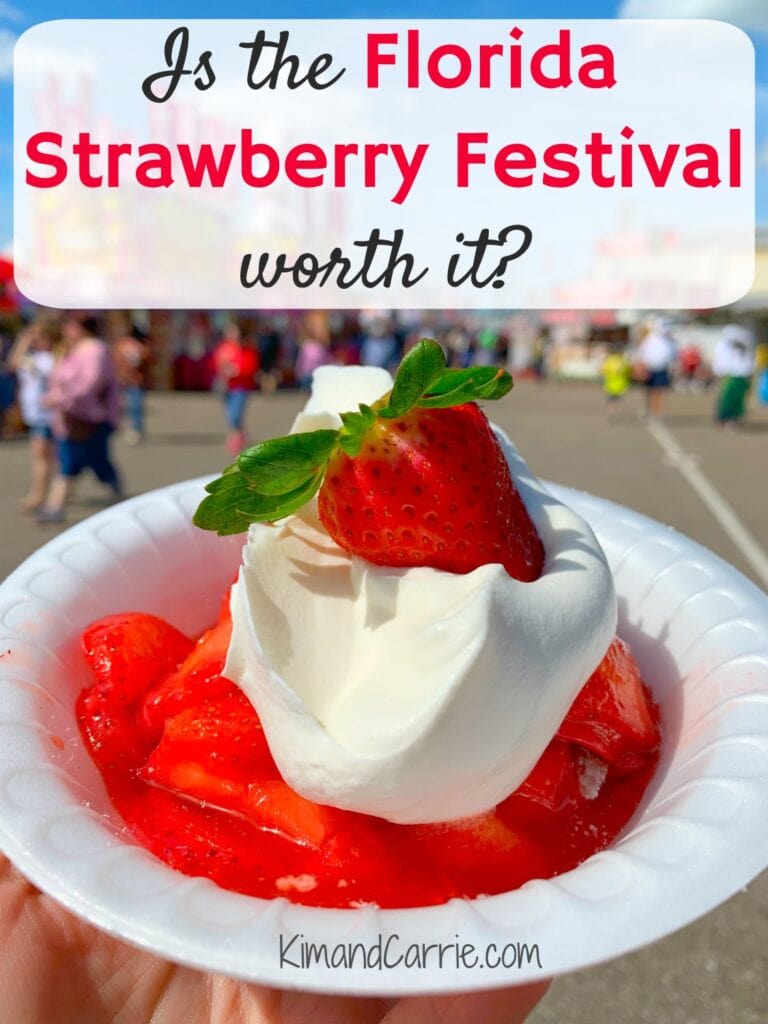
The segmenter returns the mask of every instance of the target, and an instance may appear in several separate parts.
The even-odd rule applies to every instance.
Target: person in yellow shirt
[[[603,364],[602,370],[603,380],[603,389],[608,402],[608,415],[609,419],[613,418],[622,399],[631,386],[633,375],[633,367],[625,353],[622,344],[613,344]]]

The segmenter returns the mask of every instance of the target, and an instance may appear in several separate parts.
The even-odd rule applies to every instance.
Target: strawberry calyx
[[[196,510],[193,521],[200,528],[215,531],[221,536],[245,532],[251,523],[277,521],[295,512],[310,500],[321,487],[330,460],[340,451],[353,458],[361,451],[366,436],[377,420],[397,419],[413,408],[436,409],[462,405],[477,400],[496,400],[508,393],[514,382],[506,371],[495,367],[447,368],[442,347],[434,340],[422,339],[403,359],[398,369],[391,391],[372,405],[360,404],[357,410],[341,413],[342,426],[337,429],[324,429],[298,433],[263,441],[247,449],[217,478],[206,486],[207,495]]]

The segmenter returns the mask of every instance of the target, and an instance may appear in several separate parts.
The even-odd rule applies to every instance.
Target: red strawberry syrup
[[[207,877],[226,889],[266,898],[282,896],[306,905],[343,908],[371,904],[390,908],[440,904],[453,897],[473,897],[511,890],[534,878],[547,878],[568,870],[611,843],[633,815],[656,768],[659,744],[658,711],[639,681],[628,700],[617,699],[616,659],[581,692],[577,728],[580,742],[557,735],[525,783],[492,812],[468,821],[425,826],[395,825],[373,817],[312,804],[286,787],[274,765],[256,714],[239,690],[221,676],[227,629],[226,618],[200,640],[181,664],[168,665],[169,648],[181,658],[192,645],[161,620],[138,614],[119,617],[119,635],[110,640],[112,618],[87,631],[86,656],[96,671],[94,684],[79,696],[77,711],[83,738],[103,777],[112,802],[135,840],[170,866],[186,874]],[[600,755],[586,748],[591,741],[588,703],[608,719],[610,743],[606,746],[605,721],[594,723]]]

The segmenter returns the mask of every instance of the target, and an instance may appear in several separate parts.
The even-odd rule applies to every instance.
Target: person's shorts
[[[57,456],[61,475],[65,477],[76,477],[84,470],[89,468],[94,469],[100,465],[106,457],[106,449],[107,439],[112,430],[105,424],[100,424],[91,437],[86,440],[57,439]]]
[[[28,433],[29,437],[39,437],[48,440],[52,440],[53,436],[51,428],[49,425],[33,425],[28,425]]]
[[[225,406],[227,422],[230,429],[237,430],[241,430],[246,406],[250,392],[246,389],[237,388],[226,391],[224,395]]]
[[[656,371],[651,371],[648,375],[645,382],[645,386],[650,389],[655,389],[668,388],[670,385],[670,378],[668,370],[658,370]]]
[[[261,370],[265,373],[270,373],[277,363],[280,347],[279,337],[273,336],[268,336],[260,341],[259,345]]]
[[[15,376],[9,373],[0,372],[0,411],[5,411],[10,408],[14,401],[16,392],[16,381]]]

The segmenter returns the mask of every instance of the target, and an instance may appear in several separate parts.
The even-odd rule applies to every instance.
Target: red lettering
[[[413,157],[409,160],[403,146],[399,144],[392,144],[391,149],[401,176],[402,181],[398,190],[392,198],[392,202],[399,205],[406,199],[416,179],[429,148],[429,144],[421,143],[415,147]]]
[[[475,143],[488,144],[488,134],[481,132],[470,133],[460,132],[457,136],[457,185],[460,189],[469,187],[468,168],[474,164],[484,164],[486,160],[485,154],[472,152],[469,147]]]
[[[225,144],[222,149],[218,164],[211,144],[204,143],[200,145],[196,161],[192,158],[191,146],[181,143],[177,147],[181,164],[189,186],[193,188],[200,188],[207,177],[212,187],[219,188],[226,184],[228,173],[236,148],[234,144]]]
[[[103,179],[101,175],[94,175],[91,171],[91,157],[100,155],[100,144],[91,142],[90,133],[79,133],[78,142],[73,145],[73,154],[78,157],[78,174],[80,182],[86,187],[93,188],[101,186]]]
[[[418,88],[420,80],[419,75],[419,30],[409,30],[407,34],[407,82],[408,88]]]
[[[474,80],[480,89],[491,89],[497,79],[500,84],[506,68],[508,87],[514,89],[522,88],[528,80],[545,89],[567,88],[574,84],[574,76],[579,85],[589,89],[613,88],[616,84],[615,58],[611,48],[601,44],[588,44],[573,52],[572,30],[560,29],[556,41],[525,52],[521,40],[524,34],[522,29],[515,27],[508,34],[510,42],[489,44],[482,43],[469,47],[456,43],[443,43],[425,52],[423,68],[420,30],[407,29],[402,45],[399,33],[371,33],[366,38],[367,88],[379,88],[381,68],[405,66],[403,70],[407,88],[414,89],[420,87],[422,70],[431,84],[440,89],[456,89]],[[446,60],[457,61],[456,70],[446,71]]]
[[[686,146],[685,155],[689,158],[683,169],[682,176],[686,184],[695,188],[717,187],[721,182],[719,171],[719,161],[717,149],[711,145],[703,143]],[[697,155],[698,159],[689,159]],[[700,176],[699,172],[703,172]]]
[[[136,169],[136,182],[145,188],[168,188],[174,183],[171,154],[167,147],[161,144],[149,143],[139,147],[138,154],[141,159]]]
[[[335,147],[334,152],[334,187],[342,187],[346,186],[346,161],[348,156],[357,156],[359,147],[356,143],[350,144],[340,144]]]
[[[536,50],[531,59],[531,75],[534,82],[543,88],[551,89],[568,87],[572,84],[571,69],[570,38],[570,30],[560,30],[557,43],[546,45]],[[544,65],[547,60],[555,61],[556,71],[548,75]]]
[[[40,176],[27,169],[25,173],[25,183],[38,188],[47,188],[56,187],[66,180],[67,174],[67,164],[63,157],[55,153],[46,153],[40,148],[44,145],[54,145],[60,149],[63,141],[61,134],[53,132],[39,132],[29,138],[26,147],[27,158],[36,164],[52,169],[53,173],[46,176]]]
[[[469,79],[472,69],[472,61],[469,54],[463,47],[452,44],[445,44],[438,47],[430,54],[427,64],[427,70],[430,80],[436,85],[442,88],[457,88],[463,86]],[[458,70],[452,77],[444,74],[441,70],[440,64],[444,57],[454,57],[458,62]]]
[[[533,183],[533,174],[515,175],[515,171],[530,171],[535,170],[537,161],[535,151],[525,144],[518,143],[504,146],[499,150],[494,161],[494,172],[499,181],[506,186],[515,187],[530,187]]]
[[[485,44],[480,46],[480,55],[479,88],[491,88],[492,79],[491,66],[493,57],[503,56],[504,47],[500,44],[489,45]]]
[[[389,144],[371,144],[364,147],[364,184],[366,188],[373,188],[376,184],[376,161],[378,157],[387,155],[389,148]]]
[[[576,184],[580,177],[580,169],[575,159],[578,153],[577,147],[571,144],[563,143],[557,143],[546,148],[543,155],[543,166],[549,169],[542,174],[542,181],[545,186],[556,188],[565,188]]]
[[[581,54],[583,62],[580,66],[578,72],[578,80],[580,84],[588,88],[611,88],[616,85],[615,68],[615,60],[613,52],[606,46],[599,44],[593,44],[581,48]],[[594,57],[594,59],[583,61],[588,57]]]
[[[612,145],[604,142],[602,132],[592,132],[591,141],[585,147],[585,152],[591,159],[591,174],[592,180],[598,187],[607,188],[613,187],[616,178],[611,175],[605,175],[603,171],[603,157],[611,155],[613,150]]]
[[[520,88],[522,85],[522,47],[519,41],[525,32],[517,26],[510,31],[509,35],[515,41],[510,46],[510,66],[509,83],[511,88]]]
[[[243,180],[246,185],[254,187],[266,187],[272,185],[278,177],[280,166],[280,160],[274,148],[264,143],[254,143],[251,129],[244,129],[241,134],[241,171]],[[267,160],[267,167],[263,175],[259,176],[254,174],[253,167],[254,158],[262,156]]]
[[[291,183],[299,187],[317,187],[322,185],[324,180],[323,174],[311,174],[312,171],[324,171],[327,167],[327,160],[324,150],[318,145],[306,143],[291,148],[285,157],[285,172],[288,179]]]
[[[132,144],[109,144],[107,150],[107,185],[112,188],[119,187],[120,181],[119,164],[121,156],[131,154],[132,150]]]
[[[630,144],[622,144],[620,148],[621,171],[620,178],[620,184],[622,188],[628,188],[633,186],[633,146]],[[634,136],[634,131],[630,126],[625,126],[620,133],[624,139],[630,140]]]
[[[674,144],[667,146],[661,164],[658,163],[652,146],[648,144],[640,144],[638,150],[649,172],[653,185],[658,188],[664,187],[667,183],[678,152],[680,148],[679,144]]]
[[[741,186],[741,129],[731,129],[729,132],[729,165],[730,169],[729,182],[729,186],[737,188]]]
[[[394,65],[396,61],[395,55],[391,53],[381,53],[381,45],[396,45],[399,37],[397,33],[375,33],[367,35],[367,88],[379,88],[379,70],[380,66]]]

